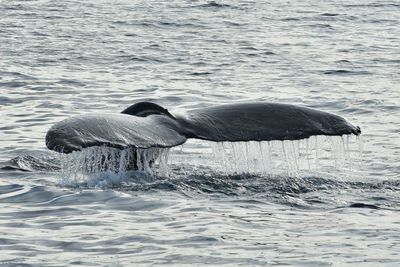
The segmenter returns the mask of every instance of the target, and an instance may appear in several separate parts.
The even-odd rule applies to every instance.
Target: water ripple
[[[306,1],[154,1],[33,1],[0,1],[0,93],[0,265],[17,266],[154,266],[213,265],[264,266],[271,265],[326,266],[338,264],[350,266],[396,266],[400,258],[398,251],[400,152],[399,38],[399,2],[393,1],[356,0],[349,3],[310,0]],[[238,101],[270,101],[305,105],[344,116],[363,129],[363,153],[350,170],[311,172],[295,177],[288,175],[230,175],[208,167],[216,161],[205,156],[210,148],[203,144],[189,142],[184,149],[172,152],[170,177],[147,177],[137,173],[117,178],[109,174],[76,181],[67,186],[59,179],[59,156],[45,151],[44,137],[47,130],[55,122],[74,114],[119,112],[133,103],[144,100],[156,102],[176,113],[193,108]]]

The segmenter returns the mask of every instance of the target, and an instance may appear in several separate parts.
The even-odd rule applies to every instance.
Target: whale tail
[[[106,146],[120,148],[132,147],[137,148],[164,147],[171,147],[183,144],[189,138],[194,138],[219,142],[224,141],[236,142],[243,141],[299,140],[315,135],[345,135],[352,134],[359,135],[362,131],[345,119],[337,115],[309,108],[286,104],[266,103],[241,103],[190,110],[182,116],[174,116],[166,109],[156,104],[149,102],[140,102],[129,107],[120,114],[82,115],[69,118],[57,123],[50,128],[46,136],[46,144],[48,148],[59,152],[68,153],[92,146]]]

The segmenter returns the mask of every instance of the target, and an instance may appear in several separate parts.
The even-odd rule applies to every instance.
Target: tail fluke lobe
[[[353,125],[345,119],[337,115],[304,107],[286,104],[266,103],[239,103],[192,110],[187,112],[185,116],[177,117],[185,136],[189,138],[195,138],[213,141],[261,141],[284,140],[296,140],[308,138],[314,135],[343,135],[352,134],[359,135],[361,132],[360,128]]]
[[[187,140],[185,136],[181,135],[177,130],[177,126],[175,121],[165,116],[156,115],[145,117],[140,117],[123,114],[107,114],[97,115],[86,115],[76,116],[69,118],[57,123],[50,128],[46,136],[46,144],[49,149],[64,153],[70,153],[74,151],[78,151],[84,148],[94,146],[106,146],[119,148],[134,147],[140,148],[161,147],[171,147],[182,144]]]

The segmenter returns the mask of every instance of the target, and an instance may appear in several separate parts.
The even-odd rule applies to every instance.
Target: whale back
[[[242,103],[223,105],[207,108],[202,108],[189,111],[183,116],[177,118],[181,125],[181,129],[185,130],[184,135],[189,138],[195,138],[214,141],[260,141],[283,140],[296,140],[308,138],[314,135],[342,135],[353,134],[357,135],[361,133],[360,129],[345,119],[337,115],[305,107],[287,104],[263,103]]]

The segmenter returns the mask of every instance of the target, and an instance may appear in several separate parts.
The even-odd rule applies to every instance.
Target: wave
[[[331,70],[323,71],[323,74],[332,75],[350,76],[355,75],[370,75],[373,73],[366,71],[359,71],[349,70],[340,69],[336,70]]]
[[[376,7],[380,8],[389,7],[399,8],[400,6],[400,4],[395,2],[382,2],[384,3],[378,2],[372,2],[374,3],[358,4],[346,4],[343,6],[348,7],[356,7],[367,8]]]
[[[5,162],[0,165],[0,169],[3,170],[28,171],[28,172],[43,171],[48,171],[53,172],[61,170],[61,165],[59,159],[48,156],[41,156],[21,155],[23,156],[18,156],[9,160],[9,161]]]
[[[215,1],[209,1],[209,2],[195,6],[193,7],[206,8],[235,8],[233,9],[239,8],[236,6],[224,3],[222,3]]]
[[[107,195],[111,192],[119,192],[131,194],[142,194],[146,195],[159,194],[179,194],[189,198],[215,198],[230,201],[258,201],[275,203],[304,209],[349,208],[384,209],[396,209],[400,201],[396,193],[400,190],[400,180],[370,181],[346,181],[337,177],[305,176],[300,178],[283,175],[267,176],[248,174],[238,174],[228,175],[216,172],[207,168],[198,169],[194,167],[185,167],[172,165],[169,177],[164,176],[150,175],[142,171],[131,171],[120,175],[110,172],[97,173],[82,180],[60,180],[58,184],[63,190],[55,190],[48,186],[35,186],[9,185],[0,186],[1,195],[0,202],[23,202],[28,199],[37,203],[59,203],[63,194],[72,194],[76,191],[91,195],[96,199],[103,197],[102,190]],[[71,204],[74,200],[70,198]]]

